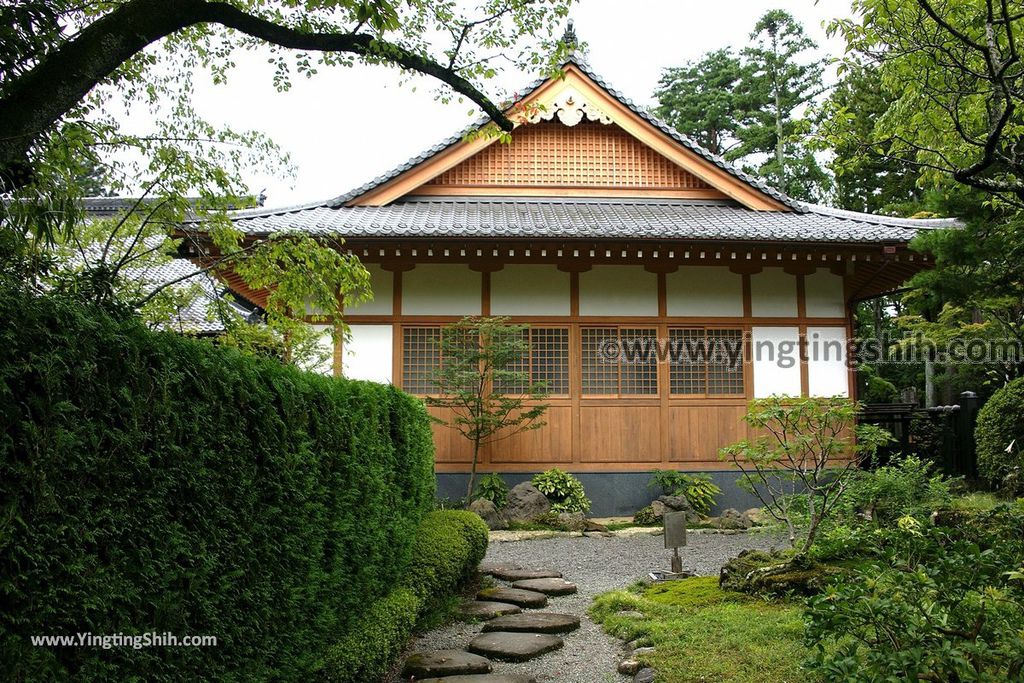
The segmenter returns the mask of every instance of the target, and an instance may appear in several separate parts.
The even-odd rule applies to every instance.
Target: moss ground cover
[[[801,604],[778,600],[773,601],[719,589],[717,577],[697,577],[679,581],[607,593],[596,598],[591,614],[609,633],[625,640],[638,640],[657,649],[645,661],[657,669],[660,683],[705,683],[710,682],[751,683],[767,681],[781,683],[813,680],[801,666],[808,653],[803,644],[804,629]]]

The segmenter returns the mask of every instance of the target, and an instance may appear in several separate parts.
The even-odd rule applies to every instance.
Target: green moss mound
[[[434,502],[433,447],[429,420],[421,402],[389,386],[316,376],[202,341],[146,329],[142,324],[70,301],[5,289],[0,292],[0,662],[0,680],[305,681],[320,666],[326,650],[363,619],[372,605],[392,592],[417,550],[419,524]],[[75,634],[82,631],[105,634],[150,632],[217,636],[216,648],[35,648],[28,637],[35,634]]]
[[[979,411],[975,431],[979,475],[994,484],[999,485],[1016,470],[1019,474],[1024,468],[1024,378],[1017,378],[996,391]],[[1024,478],[1018,475],[1014,493],[1024,493]]]
[[[789,595],[816,595],[831,581],[845,572],[843,568],[816,562],[806,557],[798,557],[791,551],[764,552],[760,551],[745,551],[722,566],[718,582],[721,589],[754,595],[784,596]]]

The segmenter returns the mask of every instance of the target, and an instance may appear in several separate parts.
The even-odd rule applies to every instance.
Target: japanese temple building
[[[787,364],[754,349],[793,348],[802,340],[844,344],[850,338],[853,303],[897,288],[912,274],[929,266],[928,257],[907,248],[919,231],[949,226],[949,221],[901,219],[842,211],[797,202],[694,144],[612,89],[579,57],[564,64],[564,77],[537,81],[523,96],[511,142],[459,133],[364,186],[319,204],[236,213],[234,223],[254,238],[285,229],[342,238],[372,273],[373,301],[345,311],[352,339],[334,349],[334,373],[349,377],[392,383],[420,396],[431,391],[430,372],[440,361],[435,341],[442,326],[468,315],[502,315],[530,325],[528,371],[551,391],[545,427],[496,443],[484,451],[479,470],[507,473],[510,484],[553,466],[580,475],[600,514],[630,513],[649,499],[646,484],[652,469],[711,471],[723,486],[735,475],[718,457],[719,448],[748,435],[741,417],[750,398],[772,395],[854,395],[853,373],[841,355],[804,352]],[[708,359],[685,362],[615,363],[599,356],[605,339],[742,339],[743,361],[732,366]],[[471,451],[468,443],[453,431],[435,427],[440,494],[462,494]],[[237,286],[238,292],[258,306],[262,294]]]

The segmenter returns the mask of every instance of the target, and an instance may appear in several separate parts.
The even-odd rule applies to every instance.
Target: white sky
[[[230,124],[235,130],[256,129],[268,135],[289,153],[298,173],[295,178],[255,176],[248,180],[254,193],[265,187],[270,207],[332,198],[368,181],[461,129],[470,122],[468,103],[444,105],[434,100],[428,83],[414,90],[399,84],[396,70],[361,66],[324,70],[311,79],[297,77],[290,92],[277,93],[272,86],[272,71],[263,54],[238,55],[238,65],[225,86],[204,85],[201,77],[193,102],[201,114],[213,122]],[[723,46],[743,47],[756,20],[768,9],[783,8],[793,13],[820,47],[823,56],[841,56],[842,39],[827,39],[823,24],[850,13],[849,0],[582,0],[572,11],[578,37],[589,44],[589,62],[609,83],[640,104],[654,104],[651,96],[663,68],[680,64]],[[507,74],[499,81],[511,91],[534,80],[535,74]]]

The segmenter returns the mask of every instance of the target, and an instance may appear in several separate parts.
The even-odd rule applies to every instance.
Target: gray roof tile
[[[315,207],[256,215],[239,215],[234,223],[247,233],[260,234],[289,230],[351,238],[491,238],[657,240],[732,240],[766,242],[789,241],[828,243],[906,242],[921,230],[956,225],[955,221],[898,219],[836,211],[802,204],[803,212],[766,212],[749,210],[734,202],[707,200],[530,199],[437,197],[409,197],[385,206],[349,207]]]

